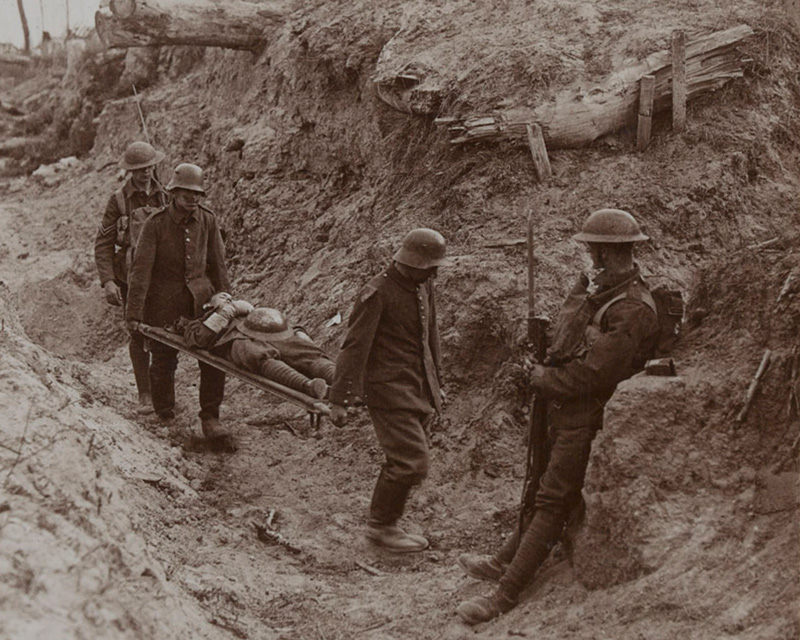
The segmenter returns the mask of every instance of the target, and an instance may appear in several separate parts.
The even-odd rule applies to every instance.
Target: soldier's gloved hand
[[[236,317],[240,317],[248,315],[249,313],[253,311],[255,307],[250,303],[244,300],[236,300],[231,303],[235,309],[235,313]]]
[[[122,297],[120,288],[113,280],[109,280],[103,285],[106,301],[110,304],[116,306],[122,306]]]
[[[540,389],[543,387],[545,374],[547,368],[540,364],[533,364],[529,376],[529,381],[531,386],[536,389]]]
[[[138,333],[140,328],[141,322],[134,320],[127,320],[126,324],[129,334]]]
[[[218,292],[213,295],[208,302],[203,305],[203,310],[218,310],[224,306],[232,302],[232,295],[226,292]]]
[[[331,405],[331,410],[330,419],[333,424],[338,427],[343,427],[347,423],[348,417],[348,412],[346,407],[336,404]]]

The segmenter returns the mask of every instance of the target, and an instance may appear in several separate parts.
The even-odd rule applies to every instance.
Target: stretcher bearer
[[[126,305],[128,289],[128,274],[141,224],[151,213],[165,205],[167,201],[166,195],[156,176],[155,166],[164,159],[164,153],[157,151],[147,142],[137,141],[129,145],[118,164],[126,173],[126,179],[123,185],[110,196],[95,238],[95,261],[106,299],[111,304],[117,306]],[[149,376],[150,354],[144,349],[144,339],[140,333],[130,334],[129,352],[138,392],[137,412],[141,414],[152,413]]]
[[[388,269],[371,280],[359,293],[349,319],[348,330],[338,357],[330,393],[332,421],[340,427],[347,421],[347,409],[360,397],[366,404],[379,442],[386,457],[372,495],[367,532],[367,537],[376,544],[395,552],[414,552],[426,549],[429,543],[424,537],[407,533],[396,525],[403,513],[410,490],[427,476],[429,464],[429,425],[434,414],[442,409],[442,392],[440,388],[440,347],[433,284],[439,266],[447,265],[445,240],[441,234],[431,229],[415,229],[407,234]]]
[[[184,163],[177,166],[167,188],[172,198],[171,203],[148,218],[142,229],[129,278],[129,291],[126,318],[129,330],[136,334],[140,323],[158,327],[170,325],[182,317],[197,317],[203,314],[203,307],[217,291],[230,291],[230,283],[226,267],[223,242],[215,214],[198,203],[205,194],[202,169],[196,165]],[[219,423],[219,408],[224,395],[225,373],[204,362],[200,362],[200,415],[203,433],[213,444],[224,447],[232,443],[227,432]],[[152,340],[152,364],[150,368],[150,378],[153,406],[158,416],[164,420],[174,418],[174,376],[177,365],[177,350]]]

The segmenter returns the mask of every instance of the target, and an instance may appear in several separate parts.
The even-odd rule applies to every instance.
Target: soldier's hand
[[[537,389],[539,389],[543,386],[544,378],[546,371],[546,367],[542,365],[538,364],[533,364],[529,376],[529,381],[531,386]]]
[[[348,417],[348,412],[346,407],[334,403],[331,407],[330,419],[333,424],[338,427],[343,427],[347,423]]]
[[[113,280],[108,280],[103,286],[106,299],[109,304],[116,306],[122,306],[122,296],[120,288]]]
[[[203,306],[203,310],[218,310],[232,302],[232,295],[226,292],[217,292]]]
[[[443,407],[446,406],[447,402],[447,395],[444,389],[440,389],[439,394],[440,392],[440,397],[441,403]]]
[[[130,334],[138,333],[140,328],[141,322],[133,320],[129,320],[125,323]]]

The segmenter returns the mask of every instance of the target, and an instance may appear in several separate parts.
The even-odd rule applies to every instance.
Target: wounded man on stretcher
[[[328,355],[314,343],[302,327],[289,325],[286,316],[277,309],[255,306],[243,300],[233,300],[229,293],[216,293],[206,305],[207,313],[199,319],[179,318],[173,330],[183,335],[187,346],[203,348],[250,372],[256,373],[279,384],[304,393],[313,398],[322,399],[327,398],[329,385],[333,379],[335,365]]]

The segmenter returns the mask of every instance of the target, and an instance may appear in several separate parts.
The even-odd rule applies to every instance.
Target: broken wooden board
[[[653,110],[657,112],[671,107],[672,80],[671,51],[663,51],[651,55],[643,62],[615,73],[602,84],[588,91],[573,88],[559,93],[550,101],[535,108],[509,108],[490,115],[483,114],[461,118],[437,118],[435,122],[448,128],[452,145],[473,142],[496,142],[502,140],[527,141],[527,126],[531,123],[540,123],[547,149],[584,147],[600,137],[636,123],[638,118],[639,82],[644,75],[655,75]],[[686,99],[718,89],[733,79],[742,77],[744,60],[736,47],[755,32],[745,24],[727,30],[713,33],[694,40],[686,44]]]

